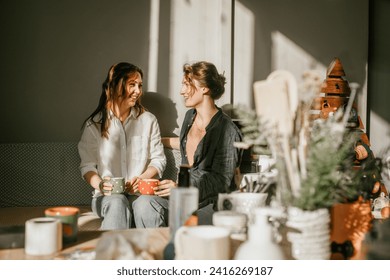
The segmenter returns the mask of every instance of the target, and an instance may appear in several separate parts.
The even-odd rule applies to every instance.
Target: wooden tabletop
[[[63,250],[54,254],[42,256],[37,256],[27,255],[24,250],[24,248],[6,249],[0,250],[0,260],[42,260],[65,259],[69,258],[74,252],[86,252],[95,250],[99,242],[103,239],[109,239],[119,235],[129,242],[131,244],[136,244],[136,250],[147,250],[153,259],[162,259],[163,250],[169,241],[169,228],[158,228],[154,229],[134,229],[111,231],[79,231],[77,240],[74,244],[65,245]]]

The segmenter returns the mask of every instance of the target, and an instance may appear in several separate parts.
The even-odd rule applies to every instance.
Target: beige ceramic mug
[[[175,258],[178,260],[228,260],[231,256],[230,232],[228,228],[206,225],[202,225],[200,226],[183,226],[178,229],[175,234]]]
[[[266,205],[266,201],[268,194],[266,193],[241,192],[234,192],[230,193],[218,193],[218,211],[225,210],[229,210],[238,212],[246,214],[248,217],[248,224],[252,223],[254,218],[253,213],[254,209],[259,207],[263,207]]]

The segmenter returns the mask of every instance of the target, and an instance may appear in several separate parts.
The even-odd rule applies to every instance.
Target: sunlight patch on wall
[[[390,125],[387,121],[371,110],[370,113],[370,141],[372,149],[374,153],[379,155],[382,150],[390,146],[390,143],[386,141],[390,136]],[[382,140],[387,139],[384,141]]]
[[[209,61],[215,64],[219,72],[224,73],[227,78],[227,83],[225,87],[225,93],[217,104],[220,106],[230,102],[231,51],[231,0],[217,0],[213,1],[205,0],[190,1],[182,0],[172,0],[171,5],[171,19],[170,66],[169,97],[177,104],[178,116],[178,123],[181,124],[185,113],[188,109],[184,107],[182,98],[180,92],[182,77],[182,68],[184,63],[192,63],[201,60]]]
[[[160,0],[151,0],[150,17],[150,21],[149,44],[149,54],[148,77],[148,91],[157,92],[158,70],[158,64],[159,30],[159,20]]]
[[[234,96],[233,100],[234,104],[242,104],[251,107],[253,102],[252,94],[253,90],[254,53],[255,41],[254,27],[255,21],[254,15],[251,11],[238,1],[235,1],[235,9],[234,54]]]
[[[389,148],[390,144],[388,140],[390,137],[390,125],[387,121],[371,110],[370,113],[370,140],[371,148],[374,153],[376,157],[382,157],[386,149]],[[390,182],[385,175],[382,179],[388,190],[390,191]]]
[[[302,80],[302,73],[308,70],[316,70],[320,73],[324,73],[324,80],[326,77],[327,64],[326,66],[321,63],[308,53],[302,48],[282,33],[278,31],[273,31],[271,35],[272,43],[272,59],[271,63],[272,71],[277,70],[286,70],[291,72],[295,77],[299,84]]]
[[[294,75],[297,80],[298,84],[302,82],[302,74],[308,70],[316,70],[325,80],[328,65],[324,65],[297,44],[282,33],[278,31],[274,31],[271,36],[272,38],[272,61],[271,63],[272,71],[281,69],[289,71]],[[367,97],[367,86],[366,79],[364,84],[359,86],[355,102],[358,104],[358,113],[365,127],[366,127],[366,117],[367,109],[366,111]],[[349,83],[355,82],[348,79],[348,71],[345,76]]]

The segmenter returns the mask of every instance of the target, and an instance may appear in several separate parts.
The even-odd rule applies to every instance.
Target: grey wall
[[[365,81],[368,50],[368,0],[323,0],[319,1],[307,0],[276,0],[268,1],[238,0],[255,14],[255,50],[254,81],[265,79],[272,70],[272,48],[271,33],[276,30],[282,33],[322,64],[327,67],[335,57],[339,57],[343,64],[347,80],[356,82],[363,86]]]
[[[149,24],[150,1],[124,0],[35,0],[0,0],[0,31],[1,45],[0,92],[3,120],[0,124],[0,143],[79,141],[81,122],[97,105],[102,83],[110,66],[118,61],[128,61],[139,65],[145,72],[144,84],[147,84]],[[271,1],[241,0],[255,15],[256,35],[254,80],[264,79],[271,72],[271,30],[280,30],[326,66],[337,55],[342,61],[349,80],[363,84],[367,59],[368,5],[371,5],[370,24],[369,91],[369,107],[389,122],[389,78],[389,21],[386,17],[390,10],[389,0],[325,0],[321,1],[303,0],[275,0]],[[168,97],[170,5],[170,1],[160,0],[160,24],[158,92]],[[176,120],[175,125],[180,124],[182,120]]]
[[[0,0],[0,27],[1,49],[0,55],[1,67],[0,77],[3,120],[0,124],[0,142],[53,142],[78,141],[82,122],[96,106],[101,92],[101,85],[111,65],[121,61],[127,61],[139,65],[147,74],[149,19],[150,1],[124,0],[65,0],[41,0],[37,1],[23,0],[8,1]]]
[[[368,69],[369,76],[368,91],[369,89],[368,100],[369,109],[387,123],[388,127],[390,123],[390,51],[390,20],[389,16],[390,12],[390,0],[372,0],[370,3],[370,26],[369,61]],[[390,134],[380,134],[379,132],[378,139],[374,139],[374,141],[385,143],[390,146]]]

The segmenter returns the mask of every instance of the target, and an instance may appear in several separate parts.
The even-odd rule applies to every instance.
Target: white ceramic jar
[[[223,227],[229,229],[231,238],[236,240],[245,241],[247,238],[247,215],[243,213],[227,210],[223,211],[218,211],[213,214],[213,225]]]

